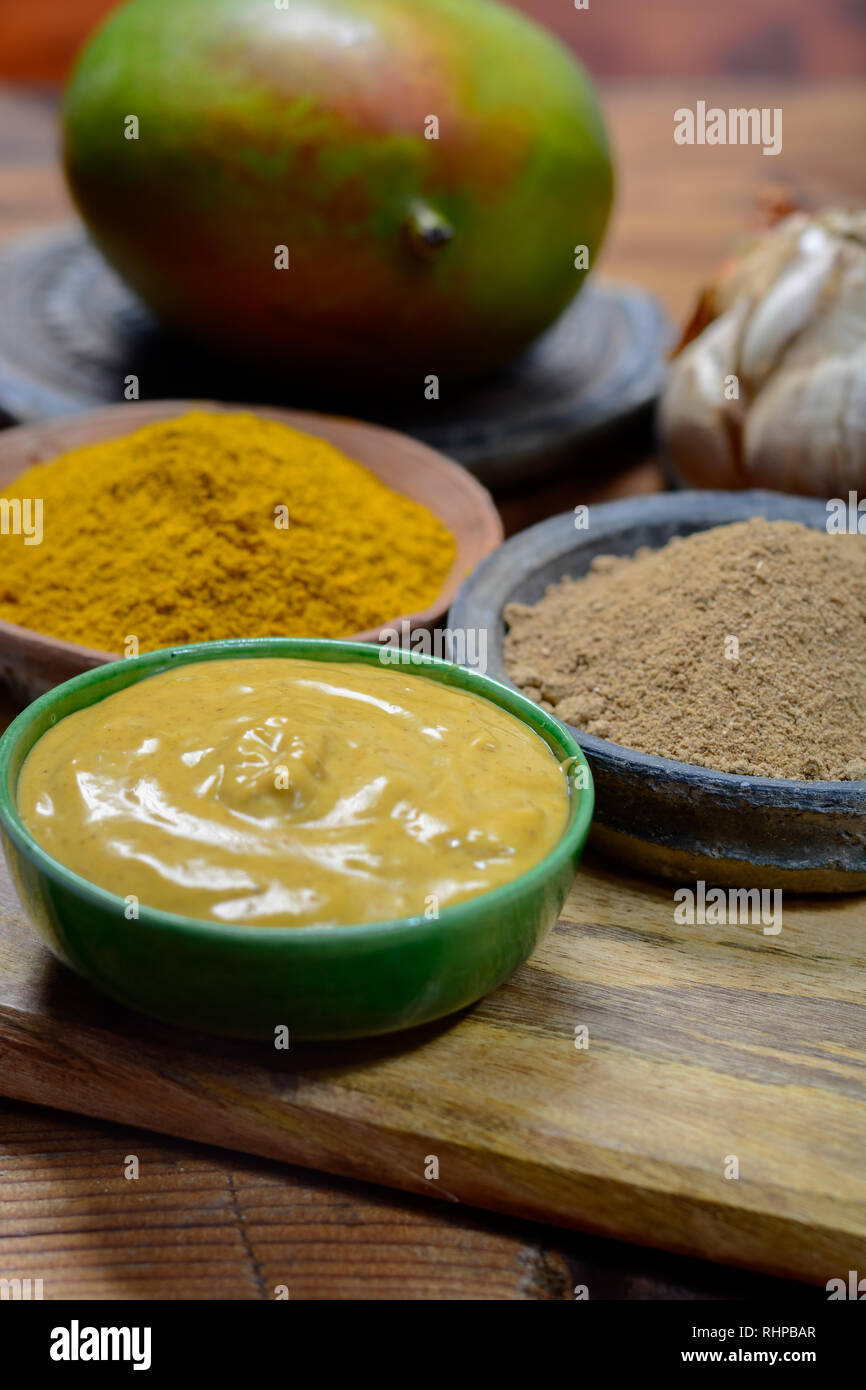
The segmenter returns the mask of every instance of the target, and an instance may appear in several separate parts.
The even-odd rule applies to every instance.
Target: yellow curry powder
[[[25,545],[22,537],[4,536],[0,544],[0,618],[100,650],[119,652],[133,635],[142,651],[192,641],[267,635],[344,637],[432,605],[453,563],[456,549],[452,534],[426,508],[384,486],[371,472],[324,441],[254,415],[196,412],[145,428],[129,436],[75,450],[25,472],[3,496],[43,500],[42,544]]]

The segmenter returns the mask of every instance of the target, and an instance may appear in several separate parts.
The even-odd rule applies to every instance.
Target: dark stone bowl
[[[641,753],[575,730],[593,770],[598,807],[591,842],[604,853],[637,870],[688,884],[702,878],[708,885],[828,893],[866,891],[866,781],[836,782],[800,781],[734,775]],[[571,513],[553,518],[514,536],[484,561],[461,587],[449,615],[449,629],[487,630],[487,674],[510,685],[504,665],[504,607],[511,602],[535,603],[557,579],[585,574],[593,558],[602,554],[630,554],[643,545],[658,548],[672,538],[761,514],[771,520],[788,519],[821,530],[828,516],[823,501],[758,491],[740,493],[692,491],[637,498],[591,507],[588,530],[576,531]]]

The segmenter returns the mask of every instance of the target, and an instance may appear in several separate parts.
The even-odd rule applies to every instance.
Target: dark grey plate
[[[324,394],[296,386],[287,372],[270,379],[238,362],[219,359],[164,332],[116,276],[88,240],[79,223],[10,244],[0,255],[0,410],[20,424],[122,402],[126,375],[139,377],[141,399],[238,399],[347,415],[386,425],[411,435],[464,464],[489,487],[510,485],[574,461],[584,443],[643,423],[649,440],[652,406],[663,381],[671,328],[659,302],[642,290],[591,280],[552,328],[510,368],[468,388],[451,387],[444,363],[439,401],[425,401],[421,382],[417,402],[390,398],[386,381],[379,396],[352,393],[352,381],[335,372]]]
[[[687,884],[698,879],[721,886],[782,888],[807,892],[866,891],[866,782],[810,782],[736,776],[636,752],[576,730],[596,782],[597,809],[593,840],[599,849],[637,869]],[[630,554],[641,546],[660,547],[671,538],[757,515],[794,521],[823,530],[827,516],[824,502],[759,491],[740,493],[691,491],[610,503],[591,508],[589,529],[577,532],[572,514],[557,516],[513,537],[477,568],[460,590],[449,615],[449,628],[487,630],[487,673],[509,685],[503,658],[504,606],[513,601],[535,603],[563,575],[581,576],[599,554]]]

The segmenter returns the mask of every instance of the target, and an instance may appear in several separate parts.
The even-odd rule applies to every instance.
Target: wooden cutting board
[[[272,1051],[265,1046],[225,1043],[155,1025],[108,1003],[53,960],[32,934],[4,870],[0,880],[0,1089],[8,1096],[276,1158],[378,1183],[818,1283],[866,1267],[866,900],[786,902],[782,933],[766,937],[759,926],[676,926],[671,889],[590,864],[583,870],[558,925],[529,963],[490,998],[455,1019],[390,1039]],[[588,1029],[588,1047],[574,1046],[580,1028]]]

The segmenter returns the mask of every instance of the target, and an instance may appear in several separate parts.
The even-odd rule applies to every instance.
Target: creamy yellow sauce
[[[40,739],[24,764],[17,789],[21,816],[36,839],[54,858],[95,884],[145,906],[232,925],[339,925],[427,915],[507,883],[537,863],[557,844],[566,826],[569,794],[566,775],[544,742],[516,718],[470,693],[446,687],[403,668],[266,658],[197,663],[151,677],[65,718]]]

